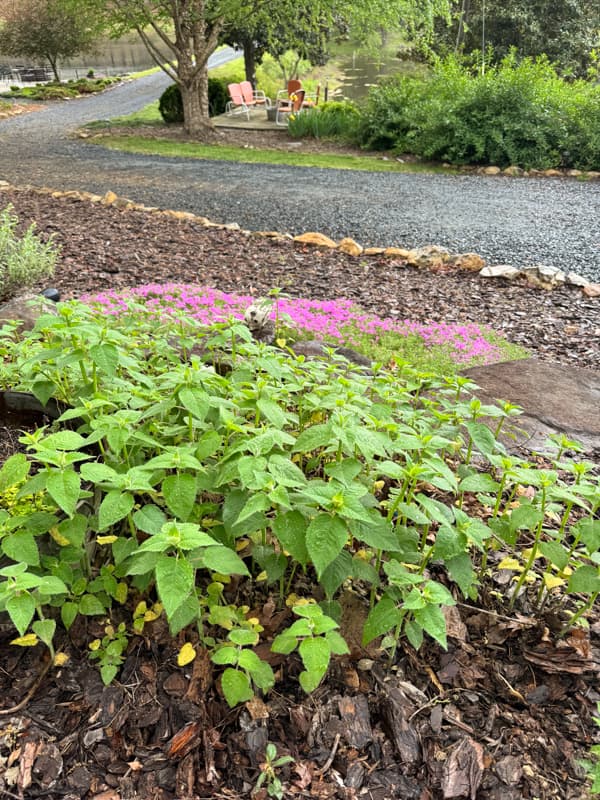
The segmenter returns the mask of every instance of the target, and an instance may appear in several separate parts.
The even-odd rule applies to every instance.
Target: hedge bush
[[[600,87],[585,81],[569,83],[559,78],[546,58],[518,62],[512,53],[496,67],[492,67],[483,75],[475,73],[452,57],[438,64],[428,78],[395,78],[372,90],[363,113],[359,135],[360,143],[366,147],[411,152],[429,159],[457,164],[495,164],[502,167],[517,165],[524,168],[574,167],[581,169],[597,169],[600,165]]]

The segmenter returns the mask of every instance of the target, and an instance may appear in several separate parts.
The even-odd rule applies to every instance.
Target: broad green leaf
[[[88,616],[105,614],[106,610],[104,606],[96,596],[91,594],[84,594],[79,601],[79,613]]]
[[[235,647],[226,645],[216,650],[211,656],[211,661],[218,665],[232,665],[237,664],[239,657],[239,650]]]
[[[6,610],[15,627],[21,636],[23,636],[34,616],[36,604],[34,598],[28,593],[22,592],[9,598],[6,602]]]
[[[71,516],[75,513],[76,507],[80,497],[80,476],[72,469],[65,469],[67,470],[54,471],[47,475],[46,480],[46,487],[48,492],[52,498],[57,504],[67,515]]]
[[[435,543],[433,550],[432,557],[445,562],[445,561],[466,551],[467,547],[467,542],[465,534],[460,533],[455,527],[443,523],[436,534]]]
[[[224,672],[221,679],[221,684],[223,693],[228,705],[232,708],[239,703],[248,701],[253,698],[253,693],[249,678],[244,671],[227,668]]]
[[[266,495],[261,492],[251,495],[251,496],[240,511],[235,523],[236,525],[240,525],[241,523],[250,519],[254,514],[270,509],[271,505],[270,501]]]
[[[445,564],[451,579],[458,585],[464,597],[471,597],[473,589],[477,584],[477,577],[472,565],[471,557],[467,553],[463,553],[446,560]]]
[[[86,445],[86,439],[82,436],[74,431],[64,430],[59,432],[49,435],[44,438],[42,443],[45,449],[51,449],[65,451],[77,450]]]
[[[199,460],[204,461],[214,455],[220,448],[222,441],[222,436],[215,431],[209,430],[202,434],[196,443],[195,454]]]
[[[600,571],[598,567],[590,565],[582,565],[575,570],[569,578],[568,587],[567,591],[570,593],[576,593],[591,594],[600,591]]]
[[[284,486],[292,488],[306,484],[307,479],[301,469],[288,457],[276,454],[269,458],[268,465],[268,470],[278,483]]]
[[[365,623],[363,630],[362,643],[365,646],[378,637],[397,627],[402,618],[401,613],[393,599],[385,594],[381,599],[371,610]]]
[[[541,521],[543,516],[541,509],[528,503],[523,503],[519,506],[511,511],[509,527],[511,532],[522,529],[533,530]]]
[[[98,483],[104,482],[111,483],[122,484],[123,480],[123,476],[118,473],[112,468],[105,464],[96,462],[82,464],[80,470],[81,476],[87,481]]]
[[[188,473],[175,473],[177,474],[167,476],[163,481],[161,486],[163,495],[167,506],[174,516],[183,521],[188,519],[195,504],[197,493],[197,483],[195,477]]]
[[[119,350],[115,345],[108,343],[100,343],[89,348],[89,354],[92,360],[101,371],[110,376],[115,375],[119,362]]]
[[[304,680],[300,680],[303,689],[308,692],[312,691],[318,686],[325,674],[329,665],[331,653],[330,645],[324,637],[304,639],[299,646],[299,652],[306,671]]]
[[[488,492],[493,493],[497,492],[500,487],[500,484],[492,478],[492,476],[486,473],[475,473],[464,478],[460,483],[458,488],[460,492]]]
[[[41,641],[49,647],[51,646],[56,628],[56,622],[52,619],[44,619],[35,621],[32,626],[32,631],[38,636]]]
[[[325,447],[330,443],[331,427],[331,423],[325,424],[317,424],[305,429],[297,438],[292,448],[292,452],[311,452],[321,447]]]
[[[306,535],[306,543],[308,552],[317,572],[319,579],[326,568],[338,555],[346,543],[348,534],[345,523],[339,518],[323,513],[316,516],[309,524]]]
[[[346,550],[342,550],[338,555],[327,567],[320,576],[319,583],[323,588],[328,598],[331,598],[346,579],[352,575],[353,561],[352,556]]]
[[[250,671],[253,682],[264,692],[269,691],[273,686],[275,682],[275,678],[271,667],[267,662],[262,660],[256,656],[256,662]],[[240,665],[242,665],[242,657],[240,657]],[[252,657],[257,654],[251,653]]]
[[[348,526],[353,537],[373,548],[377,549],[393,551],[398,549],[398,538],[390,523],[385,520],[378,512],[373,509],[365,509],[365,517],[369,520],[367,521],[353,519],[348,521]]]
[[[253,646],[257,644],[259,640],[258,632],[248,629],[237,628],[229,632],[228,637],[234,644],[241,646],[245,646],[249,645]]]
[[[283,549],[287,552],[304,567],[307,563],[309,558],[306,542],[307,524],[306,520],[302,514],[298,511],[290,511],[274,518],[271,524],[271,528]]]
[[[68,601],[61,605],[61,619],[65,628],[69,630],[78,614],[78,604],[74,602]]]
[[[257,406],[262,415],[277,428],[283,428],[287,421],[287,416],[278,405],[277,403],[261,394],[257,401]]]
[[[491,430],[484,423],[476,422],[466,422],[465,426],[475,446],[483,456],[488,456],[498,451],[503,452],[505,448],[496,440]]]
[[[202,554],[202,561],[205,567],[216,572],[226,575],[248,575],[250,574],[243,560],[235,553],[226,546],[215,545],[207,547]]]
[[[113,489],[106,494],[100,505],[98,513],[98,522],[100,531],[105,530],[126,517],[130,513],[134,506],[134,498],[130,493],[121,491],[117,489]]]
[[[0,470],[0,492],[4,492],[7,489],[20,483],[25,480],[29,473],[30,468],[30,464],[24,453],[15,453],[6,460]]]
[[[438,522],[441,524],[445,523],[452,524],[454,521],[454,514],[452,508],[422,493],[418,493],[414,498],[426,512],[431,520]]]
[[[409,642],[415,650],[419,650],[423,642],[423,630],[421,626],[413,620],[406,620],[404,627],[404,632]]]
[[[552,564],[561,570],[565,568],[569,561],[569,552],[563,545],[555,541],[549,541],[545,542],[541,542],[539,546],[540,551],[548,560]]]
[[[445,649],[447,649],[447,644],[446,625],[445,618],[441,609],[439,606],[428,604],[423,608],[414,610],[414,618],[427,634],[435,640]]]
[[[295,636],[289,634],[287,630],[276,636],[273,641],[271,646],[271,650],[276,653],[280,653],[286,655],[291,653],[298,646],[298,641]]]
[[[205,391],[198,387],[187,387],[180,390],[179,394],[179,398],[183,406],[187,410],[198,420],[203,421],[205,418],[210,408],[209,397]]]
[[[347,654],[350,652],[347,644],[343,637],[336,631],[332,630],[327,632],[325,636],[332,654],[339,655]]]
[[[4,554],[13,560],[21,562],[33,566],[38,566],[40,562],[39,553],[37,545],[34,536],[27,531],[19,531],[1,538],[1,546]]]
[[[168,619],[187,598],[193,589],[194,581],[194,571],[192,565],[184,558],[177,558],[161,555],[157,560],[155,571],[157,590]]]
[[[58,531],[59,535],[68,541],[71,546],[79,547],[83,544],[89,521],[87,517],[82,514],[78,513],[71,518],[63,520],[58,526]]]
[[[40,593],[51,597],[55,595],[68,594],[68,589],[62,580],[55,576],[48,575],[37,579],[37,586]]]
[[[164,525],[167,521],[167,517],[163,511],[157,506],[153,504],[148,504],[133,513],[133,520],[136,527],[141,531],[147,534],[152,535],[159,533]]]
[[[327,464],[324,471],[330,477],[334,478],[345,486],[350,486],[354,480],[362,470],[362,464],[356,459],[347,458],[339,462],[332,462]]]

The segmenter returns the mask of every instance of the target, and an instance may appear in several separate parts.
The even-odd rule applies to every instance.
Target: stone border
[[[304,245],[334,249],[353,257],[366,256],[378,256],[401,259],[411,267],[433,269],[447,266],[478,273],[480,277],[513,280],[518,277],[525,278],[529,286],[549,290],[564,285],[580,288],[587,297],[600,298],[600,283],[593,283],[574,272],[566,273],[555,267],[540,265],[518,268],[511,265],[501,265],[487,266],[484,258],[476,253],[453,254],[445,248],[433,245],[412,249],[396,247],[363,247],[352,238],[347,237],[337,242],[321,233],[309,232],[295,236],[274,231],[250,231],[241,228],[238,223],[219,224],[190,212],[165,209],[143,205],[109,191],[102,195],[76,190],[61,191],[45,187],[16,186],[0,179],[0,191],[27,191],[56,198],[69,198],[116,208],[123,211],[132,210],[167,216],[178,220],[193,221],[206,228],[235,231],[245,234],[281,240],[285,239]]]

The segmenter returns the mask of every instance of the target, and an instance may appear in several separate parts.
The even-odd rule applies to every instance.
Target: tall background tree
[[[515,48],[519,56],[538,56],[545,53],[564,75],[583,77],[591,63],[591,52],[600,45],[600,0],[462,0],[450,29],[438,26],[435,45],[468,53],[490,47],[493,59],[499,60],[505,56],[511,48]]]
[[[116,36],[129,30],[137,31],[153,59],[180,87],[184,112],[184,127],[188,133],[202,139],[210,138],[214,131],[209,116],[207,61],[216,48],[227,27],[246,17],[252,21],[264,13],[276,20],[297,20],[303,0],[217,0],[77,0],[80,4],[93,7],[98,15],[102,14]],[[312,21],[317,20],[324,30],[334,31],[341,18],[362,37],[367,38],[372,31],[399,29],[433,29],[433,22],[437,15],[448,15],[452,0],[360,0],[354,4],[335,0],[304,0],[306,32],[315,33]]]
[[[59,61],[89,52],[93,50],[100,34],[101,27],[96,16],[70,0],[4,0],[0,5],[0,52],[6,55],[49,62],[56,81],[60,80],[58,65]]]

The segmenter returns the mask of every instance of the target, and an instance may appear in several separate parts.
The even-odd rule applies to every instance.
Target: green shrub
[[[177,84],[173,84],[164,91],[159,100],[159,111],[166,124],[182,124],[184,120],[183,104],[180,89]],[[209,77],[208,83],[209,111],[211,116],[217,116],[225,112],[226,105],[229,99],[226,79]]]
[[[332,138],[350,141],[355,140],[360,120],[360,113],[354,103],[333,101],[324,103],[322,105],[293,116],[289,121],[288,130],[291,136],[297,138],[307,137],[320,138]]]
[[[166,124],[182,124],[184,120],[183,107],[181,93],[178,85],[174,83],[163,92],[159,100],[159,111],[163,119]]]
[[[209,77],[208,84],[209,106],[210,116],[217,116],[223,114],[226,109],[226,105],[229,99],[227,87],[227,83],[232,81],[227,81],[223,78]]]
[[[394,79],[371,91],[363,116],[359,139],[363,146],[413,152],[426,158],[458,164],[496,164],[500,166],[517,165],[525,168],[576,167],[591,169],[600,166],[600,87],[581,81],[568,83],[558,77],[553,67],[543,58],[518,62],[514,54],[510,54],[498,66],[490,67],[483,76],[451,57],[437,64],[428,78]]]
[[[35,224],[31,225],[21,237],[16,234],[18,219],[12,212],[12,206],[10,204],[0,212],[0,301],[6,300],[24,289],[34,285],[43,278],[53,274],[59,250],[51,239],[44,244],[35,234]]]

